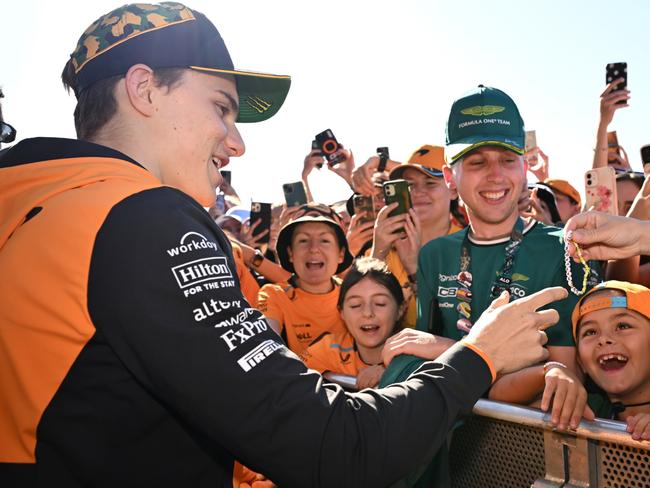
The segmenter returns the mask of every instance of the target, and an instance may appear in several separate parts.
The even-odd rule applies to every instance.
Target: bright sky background
[[[599,106],[607,62],[627,61],[631,106],[618,112],[609,130],[616,130],[634,168],[641,170],[639,148],[650,141],[650,89],[650,64],[648,60],[650,3],[640,0],[599,1],[435,0],[320,1],[254,0],[235,2],[188,0],[188,5],[204,13],[218,26],[237,68],[292,75],[292,88],[280,113],[266,123],[239,125],[248,149],[242,158],[232,161],[233,183],[247,205],[251,197],[261,201],[283,201],[281,183],[299,180],[304,157],[315,134],[330,127],[341,142],[353,150],[358,165],[364,162],[380,146],[389,146],[392,158],[405,161],[413,150],[426,143],[444,145],[444,126],[452,100],[480,83],[503,89],[516,101],[528,129],[536,129],[538,145],[550,156],[550,176],[568,179],[583,193],[583,173],[591,166]],[[124,3],[119,0],[0,1],[0,30],[4,46],[0,68],[0,85],[4,90],[3,112],[5,120],[16,127],[19,139],[37,136],[74,137],[72,113],[76,101],[62,89],[59,75],[80,34],[99,16]],[[350,195],[345,183],[325,168],[310,179],[315,199],[330,203]]]

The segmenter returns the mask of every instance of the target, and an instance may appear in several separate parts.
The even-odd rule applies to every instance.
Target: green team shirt
[[[460,303],[456,295],[459,288],[456,277],[460,271],[460,257],[461,247],[466,230],[432,240],[420,250],[417,277],[417,300],[418,306],[417,329],[433,333],[459,341],[467,333],[456,326],[459,316],[457,308]],[[524,227],[524,236],[514,261],[510,292],[513,299],[521,298],[548,287],[559,286],[569,289],[565,275],[563,230],[532,221]],[[472,283],[471,322],[475,323],[482,313],[491,303],[490,290],[504,263],[506,246],[510,238],[477,242],[470,238],[471,256],[470,271],[473,277]],[[567,299],[551,304],[560,314],[560,323],[547,330],[550,346],[574,346],[571,330],[571,313],[579,297],[570,292]],[[582,288],[583,268],[572,261],[573,280],[576,288]],[[594,286],[599,280],[598,272],[590,262],[592,270],[588,286]]]

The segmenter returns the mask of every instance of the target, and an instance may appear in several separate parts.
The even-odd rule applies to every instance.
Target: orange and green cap
[[[446,127],[446,160],[448,165],[452,165],[468,153],[481,146],[495,146],[504,147],[523,156],[525,148],[525,133],[524,122],[514,101],[504,92],[496,88],[480,85],[475,89],[466,93],[453,102]]]
[[[415,169],[430,177],[443,177],[442,167],[445,163],[443,146],[423,145],[412,154],[407,162],[392,169],[389,175],[389,179],[398,179],[402,178],[404,171],[411,168]]]
[[[235,76],[239,97],[239,109],[238,122],[257,122],[265,120],[276,114],[282,105],[289,91],[291,80],[288,76],[236,70],[223,40],[215,26],[201,13],[175,2],[163,2],[154,4],[141,3],[124,5],[102,16],[87,28],[80,38],[69,60],[74,72],[72,87],[77,97],[86,89],[99,80],[125,74],[132,65],[142,63],[152,68],[186,68],[212,74],[227,74]]]
[[[610,308],[623,308],[635,311],[650,319],[650,289],[644,286],[620,281],[610,280],[597,285],[580,298],[575,307],[572,314],[572,327],[574,340],[577,340],[577,331],[579,323],[582,317],[588,313],[599,310]],[[584,304],[586,298],[595,293],[604,290],[617,290],[623,292],[625,296],[604,296],[595,298]]]
[[[553,190],[561,193],[569,197],[581,207],[581,197],[579,193],[567,180],[559,179],[554,179],[548,178],[543,181],[548,186]]]

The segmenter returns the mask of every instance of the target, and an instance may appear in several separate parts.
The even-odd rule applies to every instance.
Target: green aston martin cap
[[[504,92],[495,88],[479,85],[477,88],[463,95],[452,104],[446,128],[446,144],[445,155],[447,164],[452,165],[460,158],[477,147],[489,145],[505,147],[519,154],[524,154],[525,136],[524,122],[514,101]]]

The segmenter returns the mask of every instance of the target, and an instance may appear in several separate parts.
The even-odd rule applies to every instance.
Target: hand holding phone
[[[627,62],[618,62],[616,63],[611,63],[607,64],[606,69],[606,84],[609,84],[618,79],[621,78],[624,79],[614,87],[612,91],[619,91],[623,90],[627,88]],[[628,102],[626,100],[622,100],[617,102],[617,104],[622,105],[626,104]]]
[[[355,215],[360,215],[360,222],[374,222],[375,218],[374,204],[372,196],[358,195],[354,195],[353,200],[353,206]]]

